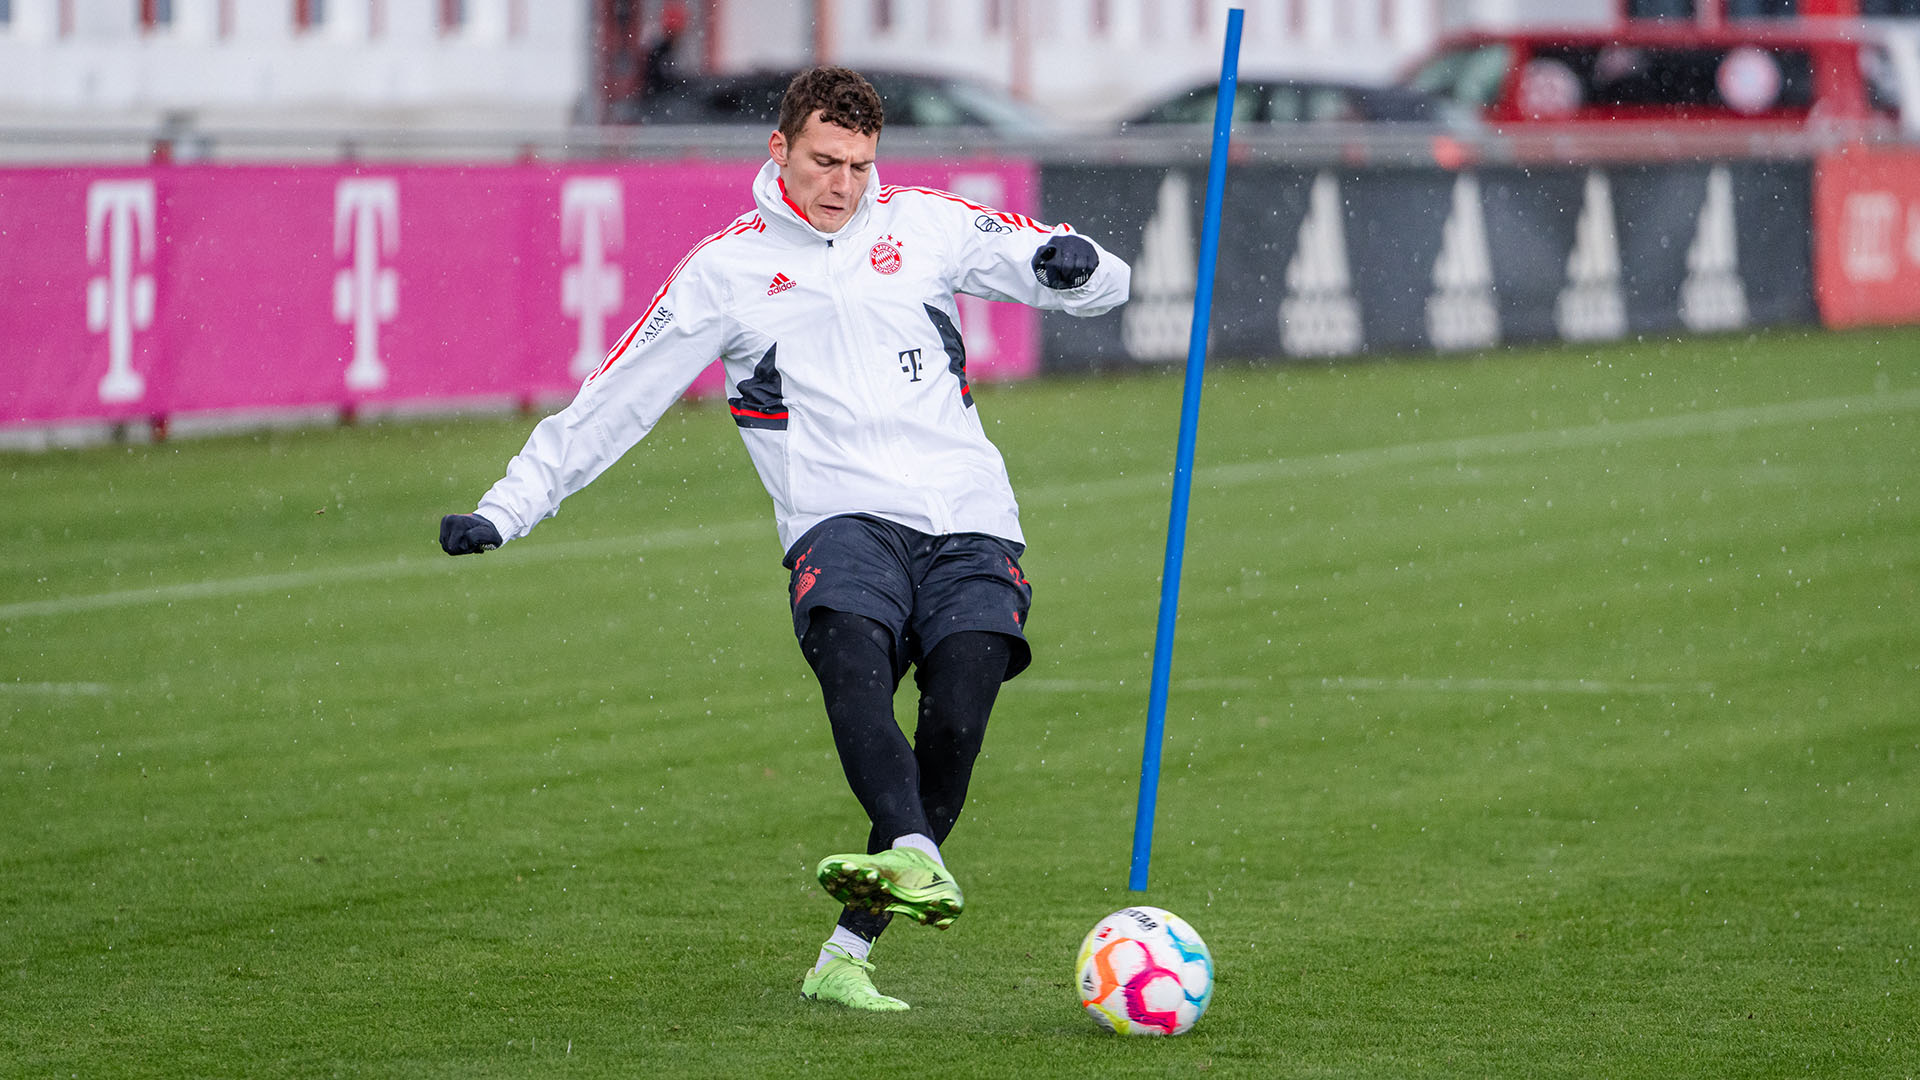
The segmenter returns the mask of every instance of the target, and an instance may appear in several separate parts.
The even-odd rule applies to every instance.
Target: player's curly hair
[[[815,67],[797,74],[789,84],[781,103],[778,130],[791,143],[816,111],[821,113],[823,121],[863,134],[877,134],[883,126],[883,107],[880,97],[869,82],[857,72],[843,67]]]

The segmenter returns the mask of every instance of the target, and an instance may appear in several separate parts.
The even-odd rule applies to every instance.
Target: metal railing
[[[749,126],[580,126],[534,130],[385,127],[381,128],[207,127],[171,123],[150,127],[0,125],[0,167],[324,161],[487,163],[619,160],[760,160],[766,153],[767,131]],[[1235,163],[1322,165],[1476,165],[1740,159],[1802,159],[1846,145],[1900,141],[1892,128],[1764,128],[1741,124],[1532,126],[1513,131],[1465,130],[1443,126],[1324,123],[1236,132],[1231,151]],[[1171,128],[1125,132],[1073,132],[1043,137],[1012,137],[977,131],[888,130],[883,153],[893,157],[1025,157],[1047,164],[1176,164],[1205,162],[1209,138],[1205,129]]]

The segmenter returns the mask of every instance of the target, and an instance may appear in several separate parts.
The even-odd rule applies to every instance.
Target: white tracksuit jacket
[[[831,516],[865,512],[929,534],[980,532],[1023,543],[1017,506],[1000,453],[986,437],[967,388],[955,292],[1089,316],[1101,314],[1126,301],[1131,269],[1103,248],[1093,277],[1077,290],[1050,290],[1038,282],[1029,261],[1053,230],[1021,215],[998,212],[930,188],[880,187],[876,169],[850,221],[833,235],[815,230],[786,199],[771,160],[753,184],[757,208],[695,246],[567,408],[543,420],[477,508],[509,541],[523,536],[638,442],[715,356],[723,359],[732,415],[773,504],[783,552],[815,524]]]

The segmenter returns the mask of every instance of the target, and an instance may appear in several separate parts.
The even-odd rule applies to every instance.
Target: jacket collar
[[[796,238],[830,241],[849,234],[861,226],[872,212],[879,187],[877,167],[869,171],[867,184],[849,221],[838,232],[828,233],[816,229],[785,196],[777,163],[769,159],[761,168],[754,181],[753,192],[757,207],[763,219],[777,226],[785,233]]]

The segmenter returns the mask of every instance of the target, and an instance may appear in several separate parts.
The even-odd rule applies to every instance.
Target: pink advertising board
[[[622,333],[691,245],[753,206],[748,188],[759,162],[566,166],[158,166],[144,169],[0,169],[0,427],[140,419],[224,411],[567,397]],[[1037,318],[1025,307],[961,298],[961,319],[971,378],[1024,378],[1037,370]],[[1037,174],[1030,162],[883,162],[886,182],[939,187],[1011,212],[1037,212]],[[695,383],[695,392],[715,393],[721,386],[717,365]]]

